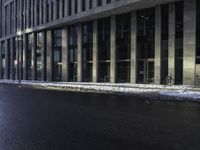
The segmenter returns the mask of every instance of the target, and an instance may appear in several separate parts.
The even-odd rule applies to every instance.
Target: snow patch
[[[185,98],[193,100],[197,100],[200,101],[200,88],[195,87],[191,86],[177,86],[173,85],[173,86],[153,85],[140,84],[118,83],[115,84],[111,83],[94,83],[74,82],[52,82],[32,81],[24,81],[24,79],[21,83],[22,85],[26,85],[36,87],[42,87],[47,88],[62,89],[69,90],[69,89],[81,91],[82,90],[88,91],[103,92],[111,92],[127,94],[140,94],[147,95],[148,93],[148,97],[149,97],[154,94],[158,94],[162,96],[175,97],[181,99]],[[0,80],[0,83],[13,84],[18,84],[18,81],[8,80]]]

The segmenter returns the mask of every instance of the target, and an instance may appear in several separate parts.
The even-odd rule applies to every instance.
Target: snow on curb
[[[63,89],[67,90],[72,89],[70,90],[85,91],[106,92],[114,93],[133,94],[141,94],[148,97],[152,96],[156,94],[157,95],[171,97],[180,99],[187,99],[191,100],[200,101],[200,88],[196,88],[191,86],[171,86],[155,85],[135,84],[122,84],[116,83],[118,84],[106,83],[92,83],[76,82],[70,83],[72,82],[50,82],[30,81],[22,81],[21,84],[27,86],[39,87],[55,89]],[[0,83],[13,84],[18,84],[18,81],[6,80],[0,80]]]

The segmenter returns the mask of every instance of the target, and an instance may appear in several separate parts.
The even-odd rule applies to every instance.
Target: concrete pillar
[[[75,0],[72,0],[71,3],[71,12],[72,10],[71,15],[73,15],[75,14]]]
[[[65,0],[65,7],[64,12],[65,10],[64,14],[65,12],[65,17],[67,17],[69,13],[69,0]]]
[[[18,19],[19,24],[19,28],[18,26],[20,32],[22,29],[22,11],[23,13],[22,8],[22,0],[19,0],[19,9],[18,7],[19,13],[19,19],[18,17],[19,21]]]
[[[23,1],[24,5],[24,13],[23,11],[24,19],[24,29],[28,28],[27,27],[27,12],[28,14],[27,9],[27,5],[26,7],[27,2],[25,1]]]
[[[59,18],[63,18],[63,15],[64,11],[63,13],[64,9],[63,11],[63,6],[66,1],[66,0],[65,1],[61,0],[59,2]],[[67,9],[66,7],[65,9]],[[64,2],[64,3],[63,4],[63,2]]]
[[[27,16],[26,21],[26,26],[27,24],[26,28],[29,28],[29,18],[31,17],[29,13],[29,11],[30,1],[27,1],[26,4],[27,4],[26,9],[27,7],[26,18]]]
[[[32,33],[32,53],[31,57],[32,55],[31,61],[32,59],[32,72],[31,70],[32,74],[32,80],[36,80],[36,53],[37,41],[37,37],[36,33]]]
[[[78,13],[82,12],[82,0],[77,0],[78,6]]]
[[[174,80],[175,78],[175,3],[171,3],[169,6],[169,34],[168,49],[168,70],[169,76],[170,74],[173,78]]]
[[[86,9],[85,7],[86,11],[90,9],[90,5],[89,7],[90,3],[90,0],[86,0]]]
[[[137,75],[136,77],[137,73],[137,15],[135,10],[133,13],[132,11],[131,18],[131,83],[135,84],[137,79]]]
[[[78,68],[77,72],[78,78],[78,82],[82,82],[82,62],[83,64],[82,57],[82,24],[79,24],[78,27],[78,37],[77,42],[78,46],[77,51],[78,56],[77,57],[78,61],[77,68]]]
[[[48,1],[49,5],[49,22],[52,21],[52,10],[53,12],[52,8],[51,4],[52,6],[52,1],[50,0]]]
[[[107,0],[101,0],[103,1],[102,4],[105,5],[107,4]]]
[[[98,22],[99,21],[95,20],[93,22],[93,82],[98,82]]]
[[[97,0],[94,0],[93,3],[93,8],[96,8],[97,6]]]
[[[195,73],[196,67],[195,69],[196,63],[196,24],[196,0],[185,0],[184,3],[184,39],[183,46],[184,44],[183,59],[183,84],[188,85],[193,85],[195,84],[196,72]]]
[[[58,15],[57,12],[58,12],[57,9],[57,5],[60,5],[56,2],[59,2],[57,0],[53,0],[54,4],[54,8],[53,6],[54,11],[52,12],[54,12],[53,17],[54,20],[56,20]]]
[[[14,34],[16,31],[16,20],[17,19],[13,19],[13,28]],[[14,18],[16,17],[16,1],[12,1],[14,2],[14,8],[13,12]]]
[[[44,30],[42,33],[41,31],[42,37],[42,42],[41,57],[41,80],[44,81],[46,80],[46,57],[45,59],[46,55],[46,33]]]
[[[13,77],[14,71],[14,60],[13,53],[14,49],[13,51],[14,45],[14,39],[10,39],[10,79],[14,79],[14,75]]]
[[[8,14],[7,15],[8,19],[10,20],[11,16],[10,18],[11,13],[9,12],[11,12],[10,9],[10,4],[7,5],[8,9],[8,13],[7,11]],[[7,28],[7,35],[11,34],[10,33],[10,21],[7,22],[9,23],[6,24]],[[9,43],[8,42],[8,44],[9,44]]]
[[[38,4],[37,0],[36,2],[35,0],[35,6],[34,7],[35,11],[35,15],[34,19],[35,25],[36,27],[38,25],[38,21],[39,19],[37,15],[38,11],[37,12],[38,8],[37,10]]]
[[[39,24],[42,24],[43,22],[43,15],[42,17],[43,13],[42,15],[43,4],[42,2],[44,1],[40,0],[39,0]]]
[[[9,46],[8,48],[9,43],[8,40],[5,40],[5,78],[8,79],[9,79]]]
[[[110,57],[111,55],[110,60],[110,81],[111,83],[115,83],[116,81],[116,16],[112,16],[111,19],[111,31],[110,35],[111,33],[110,40],[111,38],[110,43]]]
[[[154,72],[155,70],[154,76],[155,84],[161,84],[161,38],[162,30],[161,32],[162,28],[161,15],[161,7],[160,5],[156,7],[155,12],[155,67]]]
[[[68,73],[69,75],[68,71],[69,69],[68,70],[69,64],[68,66],[69,61],[68,58],[69,58],[68,54],[69,56],[68,49],[68,28],[66,27],[62,29],[62,81],[63,81],[67,82],[68,80]]]
[[[46,42],[47,46],[47,50],[46,48],[47,53],[45,54],[47,54],[46,59],[47,59],[46,70],[46,77],[47,79],[45,80],[50,81],[52,81],[52,69],[53,55],[53,51],[52,47],[53,49],[52,41],[53,43],[52,34],[53,34],[51,30],[48,30],[47,33],[46,37],[47,39],[47,44]]]
[[[48,16],[47,11],[47,5],[46,5],[48,0],[44,0],[43,3],[43,23],[45,24],[47,21],[47,14]]]
[[[27,36],[25,33],[23,36],[23,68],[22,66],[23,70],[23,80],[27,80],[27,42],[28,44]]]
[[[5,13],[5,5],[3,5],[2,8],[2,36],[5,36],[5,25],[6,27],[5,18],[6,18]]]

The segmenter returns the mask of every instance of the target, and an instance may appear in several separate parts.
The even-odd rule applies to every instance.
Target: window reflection
[[[53,39],[54,39],[53,50],[53,81],[61,81],[62,79],[62,30],[54,30]]]
[[[70,26],[69,29],[69,39],[68,37],[69,41],[69,81],[74,82],[78,81],[77,80],[77,41],[78,27],[76,26]]]
[[[131,45],[130,47],[131,41],[131,19],[127,19],[127,18],[131,18],[131,15],[129,14],[125,14],[117,16],[116,25],[116,42],[117,60],[117,82],[130,82],[130,63],[131,53],[130,54]]]
[[[82,54],[83,60],[83,81],[87,82],[91,82],[92,80],[92,74],[93,58],[93,22],[86,22],[88,23],[84,23],[82,29],[83,27],[83,37],[82,42],[83,50]]]
[[[32,78],[32,56],[33,42],[33,34],[29,34],[28,37],[28,41],[27,56],[27,74],[28,80],[31,80]]]
[[[109,82],[110,80],[110,30],[111,32],[110,28],[111,24],[110,18],[106,18],[98,20],[98,81],[101,82]]]

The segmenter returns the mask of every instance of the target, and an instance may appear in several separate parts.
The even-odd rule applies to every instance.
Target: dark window
[[[166,82],[166,81],[168,74],[168,44],[169,38],[168,40],[169,35],[168,37],[169,33],[168,35],[169,29],[169,5],[162,5],[161,10],[162,26],[161,24],[162,29],[161,32],[162,30],[161,37],[161,83],[165,84]]]
[[[77,81],[77,41],[78,31],[78,27],[76,26],[70,26],[69,29],[69,38],[68,36],[69,44],[69,81],[75,81],[73,82]]]
[[[130,69],[131,43],[131,15],[129,14],[125,14],[121,15],[118,15],[116,18],[116,38],[116,43],[117,61],[117,82],[130,82]]]
[[[2,57],[1,55],[2,60],[1,64],[2,62],[1,70],[2,68],[2,77],[0,78],[5,79],[6,78],[5,73],[5,42],[1,42],[1,53]]]
[[[37,33],[37,40],[36,38],[37,42],[36,49],[36,54],[35,52],[36,56],[36,80],[41,80],[42,78],[41,79],[42,67],[42,57],[43,43],[43,34],[41,33]]]
[[[61,81],[62,79],[62,30],[54,30],[53,39],[53,81]]]
[[[175,33],[176,33],[175,38],[175,84],[182,84],[183,80],[183,2],[181,1],[175,3],[176,22],[175,26],[176,24]]]
[[[110,47],[110,27],[111,25],[110,18],[104,18],[106,19],[102,19],[98,20],[98,62],[99,60],[98,66],[99,64],[98,71],[98,77],[100,82],[109,82],[110,80]]]
[[[83,27],[83,36],[82,40],[84,41],[82,41],[83,51],[82,55],[83,57],[83,81],[87,82],[91,82],[92,80],[92,67],[93,61],[92,63],[93,59],[93,22],[86,22],[88,23],[84,23],[82,29]]]
[[[140,83],[150,83],[154,82],[154,76],[153,71],[154,73],[154,67],[152,67],[154,63],[155,53],[155,8],[151,8],[149,9],[141,10],[137,11],[137,82]]]
[[[197,17],[196,15],[197,23],[197,25],[195,26],[197,27],[196,31],[197,29],[196,34],[196,63],[199,64],[200,64],[200,1],[198,0],[196,0],[196,4],[197,2],[196,6],[197,10],[196,13]]]
[[[33,37],[32,34],[29,34],[28,37],[28,42],[27,57],[27,74],[28,80],[31,80],[32,78],[32,51],[33,43],[32,45],[33,41]]]

